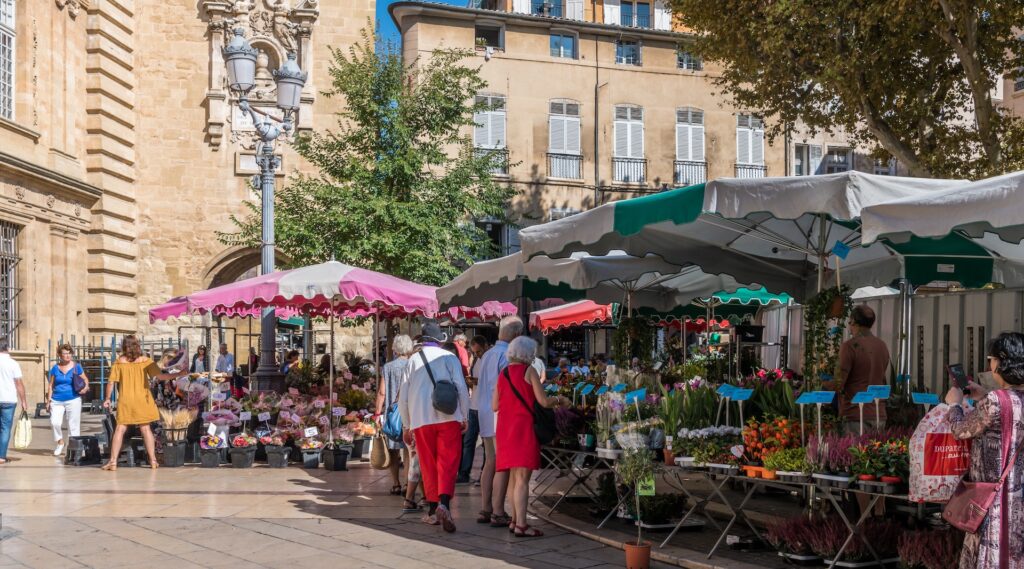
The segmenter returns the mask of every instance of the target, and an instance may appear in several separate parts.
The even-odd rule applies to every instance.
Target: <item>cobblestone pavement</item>
[[[399,516],[400,498],[388,495],[388,474],[373,470],[365,463],[354,465],[348,473],[297,468],[201,469],[196,467],[149,469],[123,467],[113,474],[94,467],[66,467],[53,454],[47,420],[35,421],[33,449],[8,452],[12,462],[0,468],[0,569],[23,567],[49,569],[88,567],[170,569],[237,567],[243,561],[248,568],[312,568],[323,567],[412,569],[417,568],[499,568],[503,567],[605,569],[624,567],[623,552],[562,530],[539,520],[534,521],[547,535],[536,539],[517,539],[504,530],[473,523],[478,504],[474,487],[460,486],[453,504],[459,532],[450,535],[418,521],[418,515]],[[95,432],[99,425],[96,416],[86,416],[83,432]]]

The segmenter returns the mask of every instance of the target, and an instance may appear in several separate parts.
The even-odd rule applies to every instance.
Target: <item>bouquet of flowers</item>
[[[229,409],[214,409],[214,410],[207,412],[202,415],[204,421],[215,425],[219,427],[232,426],[237,426],[241,423],[235,412]]]
[[[240,402],[242,410],[249,412],[255,417],[264,412],[272,412],[276,411],[282,398],[275,392],[249,392]]]
[[[366,438],[374,436],[377,430],[375,424],[369,421],[363,421],[354,424],[353,433],[356,438]]]
[[[301,439],[300,444],[300,450],[315,450],[319,449],[323,447],[323,442],[316,438],[310,437]]]
[[[200,439],[200,447],[203,449],[216,449],[220,447],[222,440],[219,436],[207,434],[208,435],[203,435]]]
[[[257,444],[257,439],[253,436],[247,433],[241,433],[234,436],[231,440],[231,446],[235,448],[246,448],[254,446]]]
[[[355,437],[352,427],[349,424],[337,427],[332,429],[332,436],[336,444],[350,444],[354,441]]]
[[[280,433],[273,433],[264,435],[259,438],[259,442],[266,446],[283,446],[285,443],[285,436]]]

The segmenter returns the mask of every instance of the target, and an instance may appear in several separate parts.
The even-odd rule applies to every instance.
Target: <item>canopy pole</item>
[[[825,252],[826,243],[825,218],[824,214],[819,214],[818,221],[819,225],[818,254],[817,292],[820,293],[824,287],[824,277],[826,257]]]
[[[334,442],[333,437],[333,428],[334,414],[333,410],[335,403],[334,393],[335,371],[334,353],[335,347],[335,309],[333,299],[331,305],[330,328],[330,350],[329,357],[330,361],[329,370],[329,407],[331,410],[331,416],[328,423],[329,427],[329,443],[333,449]]]

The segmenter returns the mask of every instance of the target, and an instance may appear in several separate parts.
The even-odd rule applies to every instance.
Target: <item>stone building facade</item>
[[[373,20],[375,0],[265,0],[0,0],[0,334],[11,337],[14,356],[24,365],[32,400],[42,396],[42,375],[54,339],[140,332],[151,335],[176,333],[175,325],[150,326],[146,310],[172,296],[234,280],[259,264],[258,252],[221,245],[216,232],[232,230],[230,215],[244,213],[242,201],[254,197],[247,184],[255,171],[252,126],[244,123],[226,86],[220,49],[230,28],[242,27],[253,45],[261,50],[255,105],[274,100],[271,73],[292,50],[309,74],[298,119],[298,129],[328,128],[340,102],[319,95],[329,86],[330,47],[346,49]],[[284,143],[278,146],[284,162],[279,177],[305,167]]]

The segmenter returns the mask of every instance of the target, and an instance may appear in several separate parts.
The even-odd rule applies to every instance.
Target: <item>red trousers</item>
[[[462,435],[461,424],[456,421],[426,425],[413,430],[419,460],[425,496],[428,502],[439,502],[439,496],[443,494],[453,496],[455,492],[455,483],[461,459],[462,445]]]

